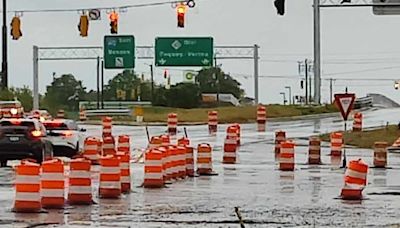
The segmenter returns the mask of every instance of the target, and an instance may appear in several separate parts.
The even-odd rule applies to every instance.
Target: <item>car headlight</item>
[[[12,108],[11,107],[10,112],[12,115],[16,115],[18,112],[18,110],[14,108]]]

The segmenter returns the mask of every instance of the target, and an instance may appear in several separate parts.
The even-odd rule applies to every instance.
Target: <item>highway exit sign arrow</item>
[[[197,66],[201,67],[212,66],[214,54],[213,52],[214,46],[212,37],[158,37],[155,41],[155,66]]]
[[[353,108],[353,106],[355,99],[355,94],[353,93],[342,93],[340,94],[336,94],[334,95],[335,99],[335,102],[341,113],[344,120],[347,121],[348,117],[348,116]]]

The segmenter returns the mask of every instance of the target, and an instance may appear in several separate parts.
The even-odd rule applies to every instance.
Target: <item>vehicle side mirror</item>
[[[87,130],[83,128],[80,128],[80,132],[86,132]]]

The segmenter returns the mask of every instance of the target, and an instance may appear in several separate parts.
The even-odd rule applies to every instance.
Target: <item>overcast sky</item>
[[[312,60],[313,46],[313,33],[312,0],[287,0],[286,16],[277,16],[272,0],[197,0],[196,8],[189,10],[186,16],[186,25],[184,29],[177,29],[175,10],[169,5],[130,9],[125,13],[120,14],[119,34],[133,34],[136,39],[136,45],[153,45],[155,36],[212,36],[216,45],[253,45],[257,43],[260,47],[260,93],[260,101],[264,103],[282,102],[281,91],[285,91],[284,86],[291,86],[294,94],[304,93],[300,88],[297,61],[302,61],[307,58]],[[400,16],[374,16],[371,8],[328,8],[321,11],[322,62],[322,101],[329,101],[329,78],[336,78],[334,91],[343,91],[346,85],[359,96],[372,92],[383,93],[400,103],[400,91],[393,90],[393,81],[345,81],[349,79],[371,78],[400,79]],[[17,41],[9,40],[9,82],[11,86],[32,85],[32,46],[102,46],[103,36],[109,34],[109,23],[105,10],[102,15],[103,20],[90,23],[89,36],[85,38],[80,37],[77,28],[79,17],[78,12],[47,13],[24,13],[21,19],[23,37]],[[40,65],[40,92],[44,92],[46,87],[52,80],[52,73],[60,74],[71,73],[81,80],[88,89],[96,88],[96,61],[42,61]],[[8,10],[79,8],[115,7],[138,3],[161,2],[158,0],[9,0]],[[253,80],[253,62],[246,60],[221,60],[223,69],[241,82],[248,96],[254,97]],[[149,76],[149,67],[144,64],[152,62],[137,60],[135,71]],[[182,80],[181,67],[170,71],[174,83]],[[163,68],[156,68],[156,80],[161,83]],[[106,81],[119,71],[105,70]],[[14,13],[9,13],[8,17],[10,21]]]

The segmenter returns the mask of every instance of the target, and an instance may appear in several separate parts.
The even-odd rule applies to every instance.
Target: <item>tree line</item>
[[[244,90],[240,88],[241,84],[229,75],[222,72],[220,68],[207,68],[199,71],[193,82],[183,82],[167,87],[162,84],[154,84],[153,97],[151,91],[151,81],[142,77],[131,70],[126,70],[116,75],[104,86],[103,93],[103,97],[105,101],[116,101],[120,100],[135,101],[151,101],[154,106],[161,106],[183,108],[195,108],[201,106],[201,93],[229,93],[239,99],[244,96]],[[81,80],[77,80],[72,74],[64,74],[59,77],[54,77],[52,83],[46,87],[46,93],[40,96],[40,108],[49,110],[52,114],[61,109],[72,111],[78,111],[78,107],[79,101],[86,101],[97,102],[97,91],[93,90],[88,90],[83,84]],[[26,86],[19,88],[2,89],[0,92],[0,100],[20,100],[26,111],[31,110],[33,98],[31,89]]]

